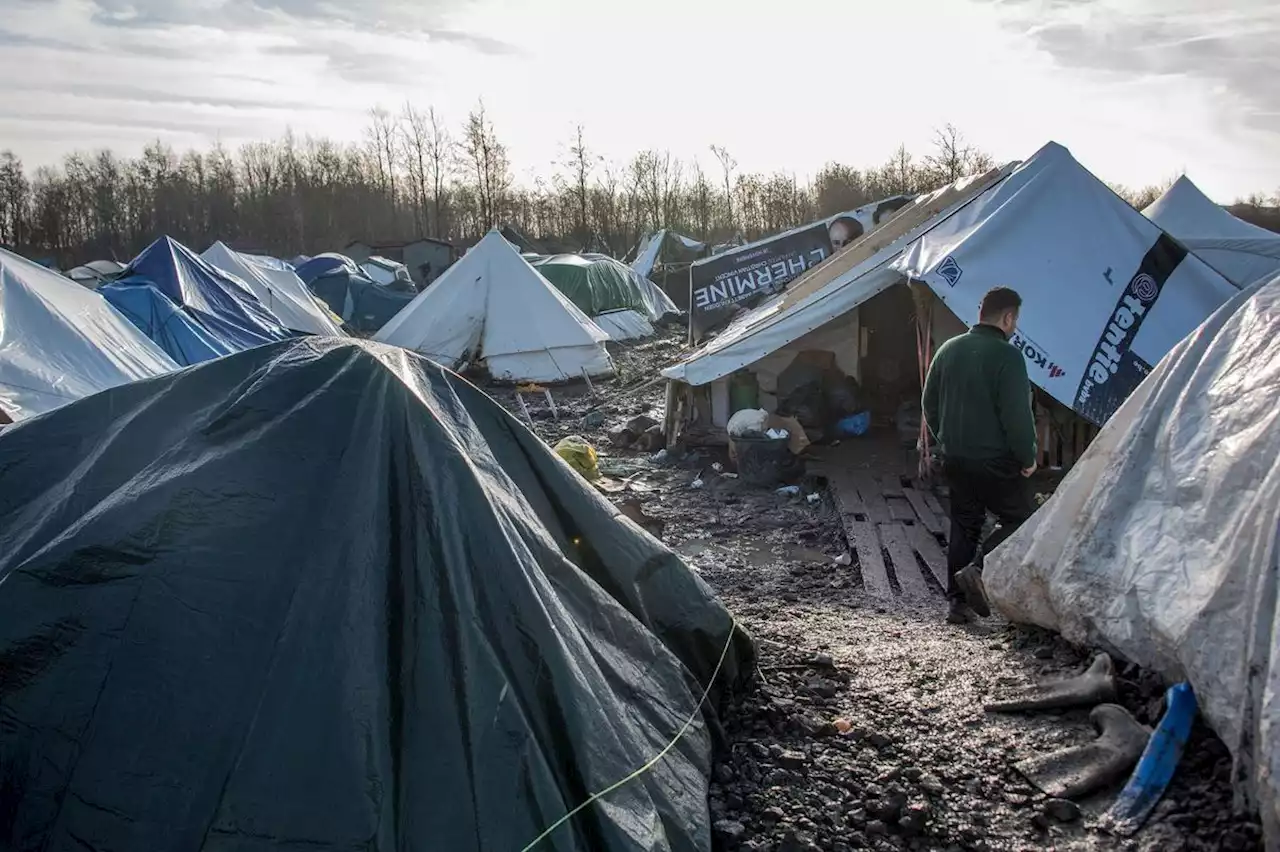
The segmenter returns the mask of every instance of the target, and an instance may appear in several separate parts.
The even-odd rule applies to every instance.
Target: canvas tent
[[[318,335],[343,336],[342,330],[327,314],[293,270],[277,259],[237,252],[219,241],[214,243],[203,253],[202,258],[216,268],[235,277],[249,287],[262,305],[274,315],[284,327],[294,331]]]
[[[308,259],[296,267],[296,273],[311,291],[350,327],[354,330],[367,333],[377,331],[413,300],[416,294],[412,286],[399,290],[379,285],[354,261],[344,255],[325,253]]]
[[[494,378],[511,381],[560,381],[581,379],[584,372],[591,376],[611,375],[615,368],[604,344],[608,336],[518,254],[517,249],[494,229],[376,334],[374,339],[416,351],[450,368],[481,360]]]
[[[216,268],[184,246],[168,237],[162,237],[137,256],[119,278],[100,290],[110,300],[118,299],[121,291],[137,287],[152,287],[179,308],[210,337],[230,351],[238,351],[292,336],[263,305],[245,282]],[[162,304],[158,313],[168,313]]]
[[[178,366],[110,306],[101,296],[54,272],[0,248],[0,410],[1,420],[18,422],[114,386],[166,373]]]
[[[11,661],[0,696],[1,847],[17,849],[222,850],[315,849],[521,850],[589,797],[644,767],[633,779],[547,833],[537,850],[711,850],[706,778],[711,767],[710,720],[724,688],[752,667],[752,644],[704,583],[674,553],[621,515],[534,435],[471,384],[418,356],[371,343],[313,336],[260,348],[82,401],[0,439],[0,659]]]
[[[1173,349],[1116,413],[1042,509],[985,561],[986,587],[996,606],[1012,619],[1049,628],[1082,645],[1099,646],[1161,674],[1169,682],[1190,681],[1203,714],[1235,756],[1237,777],[1261,812],[1270,850],[1280,847],[1280,616],[1277,604],[1280,549],[1280,352],[1275,333],[1280,324],[1280,275],[1240,293]]]
[[[625,340],[651,336],[654,332],[653,323],[679,313],[671,299],[651,282],[621,262],[599,254],[589,255],[560,254],[547,256],[527,256],[526,260],[555,287],[602,328],[614,340]]]
[[[1183,175],[1158,199],[1142,211],[1145,215],[1240,288],[1280,272],[1280,235],[1243,221],[1209,199],[1190,179]]]
[[[961,320],[972,321],[984,291],[996,285],[1014,286],[1024,296],[1020,325],[1012,341],[1026,356],[1030,379],[1048,395],[1094,424],[1102,424],[1150,369],[1171,347],[1236,292],[1226,280],[1163,233],[1076,162],[1065,148],[1051,142],[1026,161],[970,178],[915,200],[880,229],[854,242],[729,327],[685,361],[663,371],[668,378],[687,386],[720,385],[741,368],[758,376],[763,394],[801,350],[832,350],[846,373],[858,377],[864,329],[859,324],[858,308],[895,284],[918,281],[942,310],[932,311],[927,336],[936,344],[965,327]],[[716,426],[728,420],[727,393],[711,393],[719,408],[708,413]]]
[[[709,246],[705,243],[665,229],[661,229],[644,236],[636,248],[632,268],[643,277],[649,278],[659,266],[665,264],[687,264],[709,254]]]
[[[95,260],[67,271],[65,275],[83,286],[94,289],[118,276],[125,269],[125,265],[113,260]]]

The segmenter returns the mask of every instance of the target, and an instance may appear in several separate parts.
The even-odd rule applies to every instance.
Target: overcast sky
[[[1063,143],[1100,178],[1137,186],[1185,172],[1217,201],[1280,187],[1280,1],[1223,0],[1233,11],[1212,10],[1205,0],[643,0],[0,0],[0,148],[13,148],[31,165],[53,162],[69,151],[104,147],[134,154],[157,136],[180,148],[274,137],[286,130],[359,140],[371,106],[434,105],[456,124],[482,96],[501,138],[509,144],[518,177],[549,172],[577,122],[585,126],[589,146],[614,159],[651,146],[712,165],[708,144],[724,144],[748,170],[787,170],[806,178],[828,159],[863,167],[885,161],[899,142],[924,151],[934,128],[950,121],[999,160],[1023,159],[1049,139]]]

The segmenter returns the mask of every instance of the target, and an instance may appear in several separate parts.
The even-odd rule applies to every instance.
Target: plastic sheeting
[[[330,319],[298,276],[281,262],[274,259],[239,253],[220,242],[216,242],[203,253],[202,258],[216,268],[235,277],[247,285],[262,304],[284,327],[298,332],[332,336],[343,336],[342,329]]]
[[[244,282],[212,266],[189,249],[168,237],[162,237],[137,256],[111,287],[152,286],[181,308],[209,334],[231,349],[237,351],[284,339],[291,335],[263,305]]]
[[[1144,210],[1144,215],[1180,241],[1210,265],[1238,286],[1244,287],[1280,272],[1280,235],[1243,221],[1212,201],[1184,174],[1163,195]]]
[[[481,360],[495,378],[506,381],[560,381],[581,379],[583,371],[592,376],[612,375],[615,367],[604,345],[608,336],[518,254],[516,248],[494,229],[377,333],[374,339],[416,351],[442,364],[453,367]]]
[[[1275,341],[1280,322],[1280,279],[1239,294],[1172,351],[1114,415],[1049,500],[1031,520],[987,558],[984,578],[992,601],[1010,618],[1056,630],[1072,641],[1101,646],[1161,673],[1170,683],[1188,679],[1209,722],[1232,751],[1253,800],[1260,803],[1270,848],[1280,848],[1280,617],[1277,607],[1277,578],[1280,573],[1280,350]]]
[[[297,267],[297,274],[310,290],[350,327],[361,332],[376,332],[414,300],[416,292],[401,292],[378,285],[351,258],[336,254],[322,254],[309,259]]]
[[[620,514],[536,437],[477,388],[418,357],[389,347],[332,338],[302,338],[109,392],[0,433],[0,658],[11,662],[0,674],[0,845],[7,849],[230,850],[339,849],[520,850],[591,795],[635,773],[674,743],[662,759],[549,834],[537,850],[709,850],[711,846],[706,797],[711,745],[706,720],[720,689],[751,666],[751,641],[681,559]]]
[[[632,263],[632,269],[643,277],[648,278],[656,266],[666,263],[689,263],[709,253],[707,244],[667,230],[658,230],[644,237],[637,246],[635,259]]]
[[[175,370],[177,365],[112,308],[100,295],[54,272],[0,248],[0,412],[16,422],[108,388]]]
[[[632,310],[623,310],[606,313],[592,318],[593,322],[614,341],[623,341],[643,339],[652,336],[655,332],[654,327],[642,313]]]
[[[629,310],[642,312],[650,321],[658,321],[669,313],[678,313],[673,302],[658,288],[634,270],[615,260],[598,255],[588,257],[563,254],[531,258],[529,263],[588,316],[595,317],[612,311]]]
[[[187,366],[204,362],[239,350],[224,340],[210,333],[156,288],[145,284],[131,284],[123,287],[105,285],[99,291],[106,300],[161,349],[178,365]]]

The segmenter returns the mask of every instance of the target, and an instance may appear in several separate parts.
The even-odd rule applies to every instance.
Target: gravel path
[[[701,452],[674,465],[655,464],[648,455],[611,449],[606,433],[641,412],[660,419],[661,385],[633,390],[680,349],[674,334],[644,346],[616,352],[624,377],[592,399],[582,387],[555,390],[560,420],[539,404],[532,410],[536,430],[551,443],[567,434],[582,434],[600,449],[605,471],[640,474],[628,494],[664,526],[662,537],[700,573],[759,642],[761,667],[755,683],[731,700],[722,715],[727,741],[713,772],[710,801],[718,849],[758,852],[870,850],[1261,850],[1257,824],[1233,815],[1229,754],[1207,729],[1197,728],[1171,790],[1145,829],[1130,841],[1112,838],[1093,825],[1115,796],[1111,790],[1075,805],[1047,800],[1010,768],[1013,761],[1093,740],[1087,710],[1024,717],[987,714],[981,706],[999,688],[1077,674],[1092,655],[1041,632],[1011,626],[995,618],[965,628],[945,625],[943,603],[882,602],[864,595],[857,567],[831,561],[849,551],[830,497],[817,482],[806,482],[805,492],[822,494],[817,503],[746,486],[713,470],[721,455]],[[1158,721],[1162,688],[1147,673],[1120,667],[1121,702],[1145,725]],[[504,405],[516,407],[508,389],[494,394]],[[688,485],[700,472],[707,485],[695,491]]]

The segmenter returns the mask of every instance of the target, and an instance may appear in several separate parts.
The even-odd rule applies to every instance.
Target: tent
[[[49,411],[74,400],[125,383],[155,376],[177,369],[177,365],[108,304],[101,296],[54,272],[0,248],[0,412],[4,420],[16,422]]]
[[[1016,533],[987,558],[984,576],[991,599],[1010,618],[1056,630],[1074,642],[1102,647],[1160,673],[1169,682],[1190,681],[1204,716],[1231,750],[1248,799],[1260,807],[1269,849],[1280,848],[1280,615],[1277,604],[1280,563],[1280,355],[1275,332],[1280,323],[1280,278],[1280,274],[1240,293],[1174,348],[1113,416],[1048,502]]]
[[[527,429],[467,381],[408,352],[350,339],[307,337],[245,352],[81,401],[0,438],[0,659],[9,663],[0,675],[0,846],[10,849],[224,850],[315,849],[521,850],[640,850],[711,851],[706,778],[711,768],[710,720],[725,688],[753,667],[751,640],[681,558],[626,519]],[[598,802],[589,797],[625,780]]]
[[[281,261],[264,256],[239,253],[219,241],[204,252],[202,258],[216,268],[233,276],[247,285],[258,299],[279,321],[284,327],[294,331],[320,335],[343,336],[342,330],[327,314],[294,271]]]
[[[81,266],[75,267],[67,271],[65,275],[80,284],[94,290],[102,284],[114,279],[125,269],[125,265],[113,260],[95,260]]]
[[[350,327],[361,332],[376,332],[414,299],[416,293],[411,286],[403,291],[378,285],[364,270],[348,257],[339,254],[327,253],[310,258],[296,268],[297,275],[310,290]]]
[[[547,256],[529,255],[525,259],[554,286],[615,340],[624,340],[651,336],[654,332],[652,323],[679,312],[670,298],[651,282],[621,262],[599,254],[585,255],[561,254]]]
[[[687,264],[709,254],[709,248],[706,243],[662,228],[645,236],[636,247],[632,268],[643,277],[649,278],[659,266],[669,264]]]
[[[580,379],[584,372],[592,376],[613,375],[614,366],[604,344],[609,337],[517,253],[517,249],[494,229],[376,334],[374,339],[417,351],[448,367],[481,360],[495,379],[515,381],[560,381]]]
[[[148,284],[133,284],[125,287],[105,286],[98,291],[113,307],[167,354],[179,366],[189,366],[241,350],[225,339],[212,333],[155,287]]]
[[[941,307],[930,330],[935,343],[964,327],[957,319],[973,320],[983,293],[997,284],[1015,287],[1024,298],[1020,325],[1012,341],[1026,356],[1031,380],[1053,398],[1094,424],[1102,424],[1165,353],[1236,292],[1229,282],[1154,226],[1079,164],[1064,147],[1051,142],[1026,161],[970,178],[917,199],[877,230],[852,243],[790,284],[787,290],[740,317],[688,359],[663,371],[668,378],[693,387],[722,382],[742,368],[773,380],[804,349],[829,349],[856,366],[860,337],[858,307],[897,283],[921,283]]]
[[[1210,200],[1190,179],[1183,175],[1158,199],[1142,211],[1145,215],[1239,287],[1244,287],[1280,272],[1280,235],[1241,220]]]
[[[210,336],[232,351],[238,351],[292,336],[263,305],[245,282],[214,267],[186,247],[168,237],[162,237],[137,256],[119,278],[102,289],[109,299],[115,298],[112,293],[131,287],[153,287],[181,309]]]
[[[404,292],[412,292],[416,294],[417,289],[406,265],[374,254],[360,264],[361,269],[376,283],[384,287],[391,287],[399,289]]]

